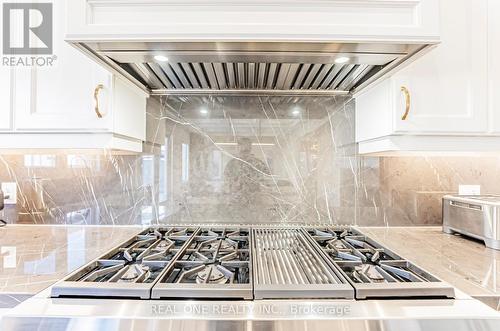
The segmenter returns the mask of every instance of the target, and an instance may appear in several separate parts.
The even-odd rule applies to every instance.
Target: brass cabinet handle
[[[95,112],[98,118],[102,118],[103,116],[104,115],[100,112],[99,105],[99,94],[100,90],[104,89],[104,85],[102,84],[98,84],[100,85],[97,85],[94,91],[95,107]]]
[[[406,120],[409,114],[411,105],[411,98],[409,90],[404,86],[401,87],[401,93],[402,91],[405,95],[406,104],[405,107],[405,112],[402,117],[401,119],[404,121]]]

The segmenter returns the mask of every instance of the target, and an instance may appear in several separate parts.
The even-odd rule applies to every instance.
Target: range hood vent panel
[[[122,68],[153,90],[186,90],[193,89],[226,90],[262,89],[267,90],[333,90],[347,93],[365,78],[365,79],[378,70],[377,66],[362,64],[346,64],[279,63],[144,63],[119,64]]]

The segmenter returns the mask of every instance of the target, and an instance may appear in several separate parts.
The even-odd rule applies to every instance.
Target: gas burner
[[[143,279],[147,279],[150,275],[150,267],[145,265],[143,265],[134,264],[126,267],[126,269],[119,279],[118,282],[135,282],[139,281]]]
[[[172,245],[173,245],[173,242],[167,239],[162,239],[156,246],[156,248],[164,248],[166,249]]]
[[[369,264],[362,264],[364,265],[355,266],[355,270],[353,273],[353,277],[354,277],[361,283],[366,282],[364,281],[373,282],[384,282],[385,279],[383,275],[377,270],[377,266]]]
[[[203,270],[197,273],[196,283],[201,284],[225,284],[229,282],[232,277],[229,278],[225,275],[229,274],[234,275],[229,270],[225,269],[225,273],[221,272],[222,267],[218,265],[212,265],[208,265],[203,268]]]
[[[342,241],[341,239],[335,239],[327,241],[327,244],[330,248],[335,249],[345,249],[346,247],[346,246]]]
[[[243,233],[239,230],[211,229],[202,231],[199,235],[197,235],[190,248],[197,248],[201,251],[209,250],[230,251],[234,251],[240,249],[248,249],[248,236]]]
[[[221,240],[220,250],[224,250],[237,249],[238,247],[238,243],[228,238]]]
[[[186,263],[178,262],[180,268],[171,275],[173,277],[172,281],[178,284],[190,283],[218,285],[229,284],[238,284],[245,283],[244,279],[248,276],[245,265],[238,267],[231,265],[224,266],[222,261],[220,262],[211,262],[207,264],[198,264],[190,262]]]
[[[222,251],[233,250],[237,250],[238,248],[238,243],[230,239],[226,238],[227,239],[215,239],[206,241],[201,244],[202,248],[206,248],[210,250],[216,250],[218,249]]]

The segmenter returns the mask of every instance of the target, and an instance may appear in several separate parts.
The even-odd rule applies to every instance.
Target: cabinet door
[[[393,105],[392,94],[392,87],[391,80],[387,79],[360,95],[356,96],[356,105],[355,109],[356,113],[355,122],[355,129],[356,143],[389,135],[393,133],[392,122],[392,109]]]
[[[54,67],[42,67],[34,69],[25,68],[19,69],[19,73],[16,77],[16,128],[20,130],[107,130],[111,128],[112,122],[112,117],[109,113],[109,103],[112,85],[111,74],[64,41],[65,31],[65,1],[56,1],[54,5],[54,53],[57,57]],[[94,90],[99,84],[103,84],[104,89],[100,91],[99,104],[101,112],[106,115],[100,119],[95,112]]]
[[[113,107],[114,117],[113,132],[125,136],[141,140],[145,140],[146,130],[146,107],[147,95],[140,89],[118,78],[115,78],[113,86]]]
[[[488,3],[488,78],[488,90],[489,112],[491,120],[490,123],[490,130],[496,134],[500,133],[500,101],[499,97],[500,91],[500,30],[500,1],[496,0],[489,0]]]
[[[11,77],[11,69],[4,66],[0,66],[0,130],[7,130],[11,128],[11,117],[12,105],[11,98],[12,94]]]
[[[396,132],[427,133],[486,133],[488,126],[487,95],[487,0],[441,0],[441,29],[442,43],[407,67],[393,76],[394,112],[394,127]],[[401,91],[402,86],[407,88],[411,97],[411,105],[409,114],[406,120],[401,120],[405,110],[405,95]]]

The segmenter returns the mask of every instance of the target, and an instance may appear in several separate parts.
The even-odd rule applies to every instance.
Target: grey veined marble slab
[[[499,310],[500,290],[500,251],[487,248],[480,242],[458,235],[443,234],[441,227],[360,227],[361,231],[397,253],[410,260],[471,296],[478,298]]]
[[[8,223],[107,225],[145,225],[163,223],[235,223],[239,224],[294,223],[312,224],[327,223],[353,223],[355,219],[355,207],[357,163],[354,140],[354,102],[347,97],[286,97],[193,96],[189,97],[165,97],[150,103],[148,108],[147,139],[143,154],[119,155],[107,151],[82,154],[74,151],[21,151],[8,155],[0,155],[0,182],[17,182],[18,195],[17,204],[7,206],[5,216]]]

